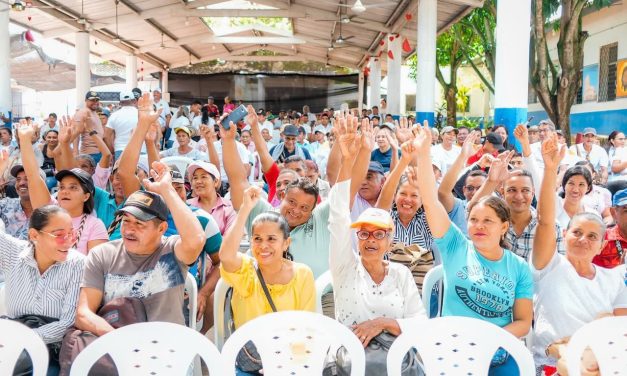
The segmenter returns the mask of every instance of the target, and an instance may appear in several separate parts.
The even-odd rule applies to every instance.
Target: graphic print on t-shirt
[[[184,284],[183,274],[179,265],[175,258],[174,253],[170,252],[160,257],[153,269],[138,272],[131,275],[111,274],[107,274],[105,278],[104,299],[106,303],[118,297],[123,297],[146,298],[155,294],[162,292],[179,285]]]
[[[481,265],[472,265],[464,267],[456,273],[457,278],[469,281],[464,285],[471,284],[469,289],[464,286],[454,285],[455,291],[462,302],[470,309],[483,317],[488,318],[506,317],[512,315],[512,309],[515,293],[515,283],[508,277]]]

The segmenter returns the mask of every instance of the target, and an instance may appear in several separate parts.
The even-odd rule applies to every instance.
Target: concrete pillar
[[[527,121],[530,35],[531,0],[499,0],[497,4],[497,12],[496,41],[505,41],[498,44],[496,50],[495,97],[495,108],[494,125],[505,124],[509,134],[512,135],[516,125]],[[520,146],[514,137],[508,137],[508,142],[513,143],[520,152]]]
[[[128,89],[132,89],[137,87],[137,57],[134,55],[126,55],[126,84]]]
[[[365,76],[363,70],[363,69],[359,71],[358,82],[358,90],[357,107],[361,114],[362,107],[363,109],[364,87]]]
[[[85,100],[85,94],[91,89],[91,78],[90,63],[89,59],[90,55],[90,37],[88,32],[76,32],[76,39],[76,101],[77,107],[81,107]]]
[[[5,117],[10,119],[12,110],[11,78],[10,55],[9,13],[9,6],[4,3],[0,3],[0,51],[4,51],[4,53],[0,54],[0,112]],[[11,123],[6,125],[10,127]]]
[[[437,0],[420,0],[418,6],[417,23],[418,27],[417,32],[417,78],[416,105],[416,122],[421,123],[426,119],[432,127],[434,123],[435,99],[435,90],[436,80],[435,76],[436,62],[437,13]]]
[[[161,85],[162,95],[164,99],[168,102],[170,101],[169,85],[168,80],[169,71],[168,69],[164,69],[161,73]]]
[[[371,108],[375,106],[379,107],[381,98],[381,63],[379,59],[374,57],[370,59],[370,76],[369,74],[370,82],[370,88],[369,107]]]
[[[388,72],[387,79],[387,114],[391,114],[396,120],[401,114],[401,69],[402,51],[401,38],[397,35],[392,36],[388,36],[388,51],[391,52],[392,57],[388,54],[387,67]]]

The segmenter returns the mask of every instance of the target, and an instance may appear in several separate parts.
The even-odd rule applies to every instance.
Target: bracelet
[[[92,136],[98,134],[98,132],[94,130],[88,133],[90,134],[88,135]]]

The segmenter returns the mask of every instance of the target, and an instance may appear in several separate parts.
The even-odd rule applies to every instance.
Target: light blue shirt
[[[456,225],[451,224],[445,235],[441,239],[436,238],[435,242],[441,254],[444,273],[444,291],[443,316],[462,316],[475,318],[491,322],[501,327],[508,325],[513,321],[513,306],[516,299],[533,299],[533,281],[530,268],[525,261],[508,250],[504,250],[503,256],[497,261],[488,260],[477,251],[471,241],[465,237]]]
[[[452,209],[448,214],[449,218],[462,232],[467,237],[467,224],[466,213],[467,201],[459,199],[460,198],[455,198],[454,205]]]

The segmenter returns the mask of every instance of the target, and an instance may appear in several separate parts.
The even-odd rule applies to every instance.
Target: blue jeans
[[[94,154],[89,154],[94,160],[97,165],[102,157],[102,154],[100,153],[96,153]]]

